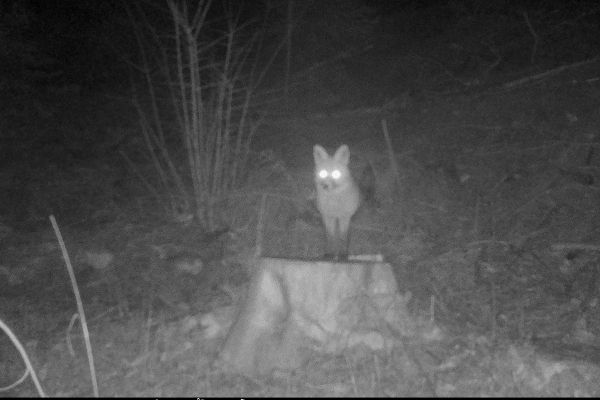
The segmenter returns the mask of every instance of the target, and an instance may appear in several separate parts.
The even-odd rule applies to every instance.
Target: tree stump
[[[402,296],[398,293],[396,282],[390,264],[379,261],[364,261],[352,260],[344,262],[311,261],[276,258],[262,258],[258,260],[257,267],[244,302],[240,306],[239,314],[230,329],[219,357],[230,368],[245,375],[253,376],[269,374],[273,369],[288,370],[295,369],[303,364],[310,353],[307,349],[330,353],[337,353],[349,347],[363,345],[375,350],[388,348],[393,345],[394,335],[410,335],[413,325],[406,308],[410,295]]]

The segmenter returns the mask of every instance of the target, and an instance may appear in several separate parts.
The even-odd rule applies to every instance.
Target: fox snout
[[[321,188],[327,191],[331,190],[335,187],[335,183],[329,180],[320,180],[318,184]]]

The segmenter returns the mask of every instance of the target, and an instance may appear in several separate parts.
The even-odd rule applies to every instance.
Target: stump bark
[[[268,374],[274,369],[287,370],[295,369],[303,364],[310,353],[308,349],[331,353],[336,353],[353,346],[364,345],[375,350],[391,347],[393,340],[393,332],[408,335],[413,327],[405,305],[411,295],[402,296],[398,293],[396,281],[389,264],[379,261],[354,261],[342,262],[310,261],[275,258],[260,258],[246,297],[240,307],[240,311],[227,336],[219,358],[230,368],[245,375],[254,376]]]

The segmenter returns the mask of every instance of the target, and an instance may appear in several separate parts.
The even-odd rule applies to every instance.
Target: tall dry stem
[[[244,178],[249,157],[250,143],[257,126],[248,117],[254,91],[262,74],[256,79],[256,64],[251,65],[252,56],[258,43],[257,34],[250,34],[250,24],[243,24],[229,11],[225,23],[206,19],[212,4],[210,0],[200,1],[193,6],[184,1],[167,0],[168,10],[172,30],[168,35],[159,34],[139,7],[136,12],[143,16],[135,19],[131,10],[130,17],[140,50],[140,61],[137,68],[141,75],[145,94],[143,103],[141,94],[137,94],[134,103],[139,115],[140,130],[160,188],[168,193],[167,199],[172,204],[183,198],[183,207],[188,209],[210,230],[227,223],[222,209],[229,194]],[[174,132],[181,135],[179,142],[185,154],[188,175],[182,176],[173,155],[174,151],[168,136]],[[191,184],[191,193],[185,186]]]

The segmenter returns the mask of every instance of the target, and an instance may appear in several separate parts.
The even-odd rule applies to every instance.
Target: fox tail
[[[369,162],[362,171],[356,180],[358,186],[361,193],[363,204],[368,207],[377,207],[378,203],[376,197],[376,178],[375,174],[374,169],[371,163]]]

